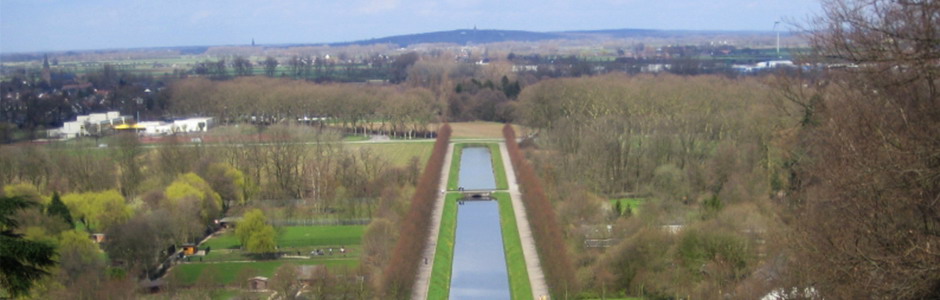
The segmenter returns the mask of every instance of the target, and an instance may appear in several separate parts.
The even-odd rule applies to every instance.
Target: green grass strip
[[[493,194],[498,199],[500,215],[500,220],[510,288],[511,296],[512,299],[534,299],[521,243],[510,195],[505,192],[498,192]]]
[[[184,285],[191,285],[195,283],[200,276],[208,276],[206,272],[212,272],[215,277],[213,280],[216,284],[224,285],[233,284],[237,276],[245,269],[255,269],[250,276],[259,276],[272,277],[277,268],[286,263],[293,263],[299,265],[323,265],[330,269],[338,270],[344,268],[353,269],[357,267],[359,262],[358,259],[335,259],[333,260],[277,260],[267,261],[245,262],[207,263],[186,263],[176,266],[172,271],[177,280]]]
[[[449,291],[452,273],[457,217],[457,200],[461,195],[458,193],[449,193],[444,203],[443,211],[433,265],[432,269],[430,287],[427,295],[428,299],[447,299],[449,296]]]
[[[490,143],[486,145],[490,148],[492,162],[496,184],[497,189],[504,190],[508,190],[508,184],[506,172],[503,162],[500,150],[498,144]]]
[[[361,244],[361,240],[366,226],[360,225],[326,225],[322,226],[286,226],[280,228],[277,243],[279,247],[322,246],[332,246],[355,245]],[[200,246],[200,248],[210,247],[213,249],[240,249],[240,244],[237,238],[234,234],[234,229],[221,236],[210,239]]]
[[[448,180],[447,189],[450,190],[457,190],[459,182],[459,176],[460,160],[462,151],[466,144],[454,144],[454,148],[451,165],[450,166],[450,172]]]
[[[609,201],[612,208],[616,208],[616,204],[619,202],[621,205],[621,209],[620,214],[622,214],[629,208],[632,214],[636,215],[639,213],[641,205],[644,203],[644,199],[640,198],[621,198],[619,199],[610,199]]]

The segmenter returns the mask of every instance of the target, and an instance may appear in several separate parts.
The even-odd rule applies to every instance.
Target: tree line
[[[562,233],[555,210],[545,194],[544,189],[533,168],[528,162],[521,151],[517,142],[515,130],[508,124],[503,127],[503,133],[508,151],[520,185],[527,215],[531,225],[542,268],[545,272],[546,280],[553,298],[563,298],[570,293],[579,290],[578,284],[575,280],[575,274]]]
[[[419,265],[430,234],[430,223],[434,221],[431,217],[435,205],[444,205],[434,203],[440,194],[438,189],[442,179],[441,174],[450,139],[451,129],[448,124],[444,124],[439,130],[431,157],[426,165],[412,197],[407,214],[403,215],[396,243],[382,275],[380,290],[384,296],[394,299],[402,299],[410,297],[415,281]]]

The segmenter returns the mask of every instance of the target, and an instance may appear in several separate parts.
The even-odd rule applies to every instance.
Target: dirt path
[[[443,205],[446,195],[445,193],[439,193],[437,200],[434,204],[434,207],[431,218],[431,227],[429,233],[428,241],[422,255],[423,260],[415,263],[420,263],[412,294],[411,299],[427,299],[427,295],[429,288],[432,269],[437,242],[443,210]],[[454,145],[451,142],[448,147],[444,160],[441,176],[440,185],[438,189],[442,191],[446,190],[452,158]]]
[[[542,296],[548,296],[549,294],[533,237],[524,206],[512,163],[505,142],[500,142],[499,145],[502,158],[506,172],[507,180],[509,187],[509,192],[511,197],[522,247],[533,295],[537,299],[541,299]]]

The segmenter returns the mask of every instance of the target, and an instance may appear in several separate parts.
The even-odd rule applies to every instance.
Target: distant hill
[[[459,30],[443,31],[393,36],[381,38],[348,42],[330,43],[330,46],[364,45],[375,44],[394,44],[404,47],[415,44],[430,43],[452,43],[464,45],[467,44],[479,44],[509,41],[536,41],[565,38],[565,35],[557,33],[547,33],[526,31],[508,30],[488,30],[466,29],[457,29]]]
[[[774,32],[764,31],[708,31],[686,30],[624,29],[590,30],[550,32],[543,32],[512,30],[497,30],[460,29],[454,30],[400,35],[364,40],[329,43],[293,43],[269,45],[261,45],[269,48],[284,48],[308,46],[337,46],[384,44],[391,44],[404,47],[417,44],[448,43],[461,45],[494,43],[512,41],[529,42],[549,40],[567,40],[621,38],[633,38],[637,39],[650,38],[684,39],[724,37],[741,37],[748,38],[758,36],[770,36]],[[58,51],[58,53],[69,55],[79,53],[118,53],[128,51],[158,51],[173,50],[183,54],[197,55],[202,54],[212,47],[208,46],[182,46],[118,49],[81,50],[73,51]],[[0,53],[0,61],[8,62],[29,61],[37,60],[43,58],[43,52],[32,52],[28,53]],[[228,45],[232,47],[238,47],[247,45]],[[781,36],[791,36],[787,32]]]
[[[536,41],[558,39],[609,38],[672,38],[696,36],[731,35],[760,35],[773,34],[769,32],[749,31],[711,31],[677,30],[629,29],[591,30],[575,31],[549,32],[541,32],[510,30],[493,30],[460,29],[456,30],[402,35],[365,40],[347,42],[329,43],[330,46],[366,45],[375,44],[393,44],[403,47],[416,44],[429,43],[451,43],[463,45],[470,44],[480,44],[511,41]]]

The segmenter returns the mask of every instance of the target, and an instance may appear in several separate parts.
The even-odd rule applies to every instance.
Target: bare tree
[[[269,77],[274,77],[278,65],[278,61],[274,58],[270,56],[268,56],[263,63],[264,65],[265,75]]]
[[[247,58],[240,56],[236,56],[232,63],[235,70],[237,76],[248,76],[252,75],[253,71],[252,64]]]
[[[833,70],[829,76],[833,86],[823,93],[822,105],[817,107],[820,123],[802,129],[799,153],[806,153],[796,166],[793,225],[796,265],[791,268],[792,285],[800,287],[814,286],[824,298],[857,298],[934,299],[940,297],[940,255],[936,248],[940,241],[940,176],[938,127],[940,123],[940,108],[937,91],[940,48],[940,1],[844,0],[823,0],[824,15],[814,21],[811,40],[818,54],[853,65],[843,70]]]

